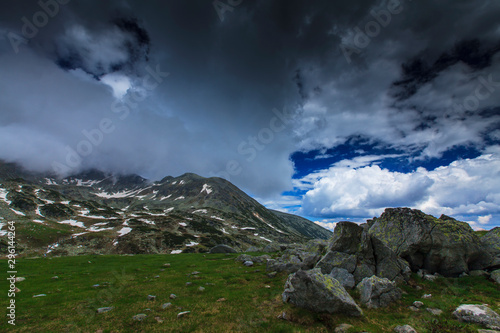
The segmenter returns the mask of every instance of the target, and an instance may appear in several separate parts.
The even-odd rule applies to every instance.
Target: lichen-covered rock
[[[395,282],[393,282],[386,278],[382,278],[375,276],[369,278],[365,278],[358,284],[357,288],[360,293],[360,302],[369,308],[373,308],[386,307],[391,303],[401,298],[403,292],[397,287]]]
[[[417,210],[406,208],[387,208],[380,217],[369,221],[369,233],[382,241],[397,254],[409,263],[413,271],[417,271],[422,268],[431,273],[437,272],[445,276],[458,276],[462,273],[470,270],[487,268],[492,260],[491,254],[487,252],[481,244],[480,240],[467,223],[458,221],[450,217],[443,215],[438,219]]]
[[[480,238],[481,242],[486,250],[494,257],[488,268],[493,269],[500,268],[500,226],[495,228],[490,230],[490,231]]]
[[[290,273],[296,272],[301,269],[306,270],[313,268],[316,264],[320,258],[319,254],[307,252],[298,248],[296,249],[287,249],[282,256],[276,259],[267,260],[267,268],[266,268],[268,272],[274,272],[272,271],[280,272],[284,271]]]
[[[215,246],[210,249],[209,253],[213,254],[216,253],[237,253],[237,251],[231,247],[223,244],[220,244]]]
[[[353,275],[349,273],[346,269],[335,267],[337,268],[333,268],[330,274],[333,278],[340,282],[343,287],[347,289],[351,289],[354,288],[355,284],[355,280]]]
[[[500,269],[498,270],[493,271],[490,275],[490,279],[492,280],[498,284],[500,284]]]
[[[500,315],[499,315],[488,307],[489,306],[484,305],[462,304],[453,312],[453,316],[454,316],[459,320],[464,322],[478,324],[490,329],[494,329],[496,330],[500,329]]]
[[[394,328],[394,332],[399,333],[417,333],[417,332],[412,326],[408,325],[400,325],[402,326],[397,326]]]
[[[407,263],[396,255],[392,250],[381,241],[375,237],[368,234],[366,228],[351,222],[339,222],[336,227],[327,252],[316,265],[324,274],[328,274],[335,268],[341,268],[346,270],[353,275],[356,283],[359,283],[363,278],[375,275],[393,280],[407,280],[409,277],[410,269]]]
[[[322,274],[320,269],[313,269],[308,271],[299,271],[289,276],[286,282],[284,291],[282,295],[283,301],[291,303],[296,306],[318,312],[338,313],[350,316],[362,316],[362,311],[352,298],[337,280],[327,275]]]

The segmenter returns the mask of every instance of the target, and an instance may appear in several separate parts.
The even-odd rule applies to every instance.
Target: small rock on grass
[[[424,299],[428,299],[432,297],[432,294],[425,294],[421,297]]]
[[[206,289],[204,287],[200,287],[199,286],[198,291],[202,292]]]
[[[33,298],[42,297],[47,295],[45,294],[37,294],[39,295],[34,295]]]
[[[172,303],[165,303],[162,305],[162,309],[164,309],[168,308],[172,306]]]
[[[178,297],[174,294],[170,294],[169,298],[171,299],[175,299]]]
[[[177,318],[181,318],[186,316],[186,315],[190,314],[190,311],[186,311],[178,313]]]
[[[155,319],[158,323],[162,323],[163,321],[163,319],[159,317],[155,317]]]
[[[115,308],[113,307],[101,307],[103,308],[98,308],[97,311],[97,313],[104,313],[112,310],[113,309]]]
[[[148,295],[147,298],[149,300],[155,301],[156,300],[156,296],[154,295]]]
[[[52,279],[59,279],[59,277],[57,276],[53,276]]]
[[[414,303],[413,301],[413,306],[417,308],[421,308],[424,304],[423,302],[419,301],[415,301]]]
[[[135,321],[140,321],[144,320],[147,316],[146,314],[139,314],[135,315],[131,318]]]
[[[219,302],[223,302],[227,300],[224,298],[220,298],[216,301]]]
[[[401,325],[403,326],[398,326],[394,328],[394,332],[399,333],[418,333],[414,328],[409,325]]]
[[[192,285],[192,282],[186,282],[186,284],[184,285],[188,286]]]
[[[169,267],[172,265],[170,263],[166,263],[162,265],[165,267]]]
[[[429,308],[425,309],[433,315],[438,316],[442,314],[444,312],[440,309],[432,308]]]
[[[26,278],[24,277],[16,277],[15,280],[15,282],[20,282],[26,280]]]
[[[343,323],[345,324],[341,324],[335,328],[334,332],[337,333],[346,333],[350,330],[349,329],[353,327],[352,325]]]

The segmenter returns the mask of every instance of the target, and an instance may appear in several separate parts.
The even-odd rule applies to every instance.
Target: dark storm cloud
[[[250,192],[264,196],[290,189],[294,168],[289,156],[298,150],[330,149],[356,135],[393,145],[402,150],[412,150],[435,156],[455,145],[466,144],[485,145],[485,129],[491,130],[490,141],[499,136],[491,126],[498,118],[499,93],[482,100],[471,116],[453,107],[465,104],[482,78],[500,81],[500,68],[496,48],[500,39],[498,24],[499,4],[486,1],[398,2],[401,9],[379,33],[348,62],[340,46],[352,44],[358,27],[362,32],[369,22],[378,22],[373,13],[381,13],[394,5],[394,1],[245,1],[225,13],[223,22],[211,0],[185,2],[177,1],[72,1],[65,5],[34,36],[19,44],[19,53],[14,52],[7,33],[14,32],[22,36],[23,16],[32,22],[33,14],[43,10],[36,2],[3,2],[0,14],[0,31],[4,37],[0,46],[0,66],[4,67],[0,79],[0,158],[19,161],[34,169],[52,169],[53,162],[65,163],[69,149],[76,150],[81,142],[90,140],[85,133],[96,133],[103,119],[110,119],[114,129],[91,147],[92,153],[83,157],[78,169],[93,167],[136,173],[155,178],[191,171],[207,176],[229,174],[232,181]],[[168,74],[153,90],[144,88],[153,84],[151,74],[157,69]],[[287,119],[278,125],[274,109],[291,111]],[[474,39],[480,43],[476,51],[474,43]]]

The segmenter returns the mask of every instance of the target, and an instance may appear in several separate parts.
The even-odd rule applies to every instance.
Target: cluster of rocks
[[[361,225],[350,222],[339,222],[331,239],[327,242],[311,242],[303,246],[289,247],[283,251],[281,257],[273,259],[245,255],[238,257],[242,262],[267,260],[267,272],[289,272],[282,297],[284,301],[316,312],[339,313],[352,316],[362,316],[362,310],[349,294],[347,290],[356,288],[360,296],[360,304],[368,308],[384,307],[401,298],[403,292],[396,285],[408,281],[411,272],[418,272],[424,280],[434,280],[440,276],[453,277],[469,275],[484,275],[500,284],[500,228],[494,229],[480,239],[468,224],[443,215],[438,219],[419,211],[406,208],[392,208],[386,210],[379,218],[375,218]],[[462,314],[470,307],[465,306],[456,310],[453,314],[462,321],[477,322]],[[425,309],[435,315],[441,315],[441,309]],[[476,314],[487,312],[489,317],[495,317],[488,311],[482,308]]]

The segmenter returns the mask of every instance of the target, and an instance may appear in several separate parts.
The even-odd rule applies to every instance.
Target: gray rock
[[[15,282],[21,282],[27,279],[24,277],[16,277],[15,280]]]
[[[500,331],[496,330],[482,329],[478,329],[478,333],[500,333]]]
[[[186,282],[186,284],[184,285],[188,286],[192,285],[192,282]]]
[[[500,269],[498,270],[493,271],[490,275],[490,279],[492,280],[498,284],[500,284]]]
[[[252,246],[248,248],[245,252],[261,252],[262,250],[262,249],[255,246]]]
[[[424,304],[423,302],[419,301],[414,301],[413,304],[413,306],[417,308],[421,308]]]
[[[478,324],[490,329],[500,329],[500,316],[486,305],[482,305],[462,304],[453,312],[453,316],[459,320],[463,322]]]
[[[360,293],[360,302],[369,308],[373,308],[386,307],[391,303],[401,298],[403,292],[397,287],[395,282],[393,282],[386,278],[382,278],[375,276],[369,278],[365,278],[358,284],[357,288]]]
[[[414,328],[409,325],[405,325],[401,326],[397,326],[394,328],[394,332],[399,333],[418,333]]]
[[[186,316],[186,315],[190,314],[190,311],[183,311],[185,312],[181,312],[177,314],[177,318],[181,318]]]
[[[113,307],[101,307],[103,308],[98,308],[97,311],[97,313],[104,313],[112,310],[113,309],[115,308]]]
[[[178,297],[174,294],[170,294],[169,298],[171,299],[175,299]]]
[[[281,249],[281,247],[277,245],[272,244],[268,244],[263,248],[262,252],[272,253],[273,252],[279,252]]]
[[[164,309],[168,308],[172,306],[172,303],[165,303],[162,305],[162,309]]]
[[[144,320],[147,316],[146,314],[139,314],[135,315],[131,318],[135,321],[140,321]]]
[[[149,300],[155,301],[156,300],[156,296],[154,295],[148,295],[147,298]]]
[[[277,272],[275,271],[273,272],[271,272],[266,275],[270,278],[274,278],[277,274]]]
[[[490,275],[491,274],[486,271],[482,270],[474,270],[469,272],[469,275],[475,277],[484,277],[488,278]]]
[[[493,257],[492,263],[489,266],[490,269],[500,268],[500,227],[496,227],[487,232],[485,235],[480,238],[481,242],[484,247]]]
[[[350,330],[349,329],[353,328],[353,326],[349,324],[344,323],[337,326],[334,331],[336,333],[346,333]]]
[[[205,288],[200,286],[198,289],[198,291],[202,292],[206,289]]]
[[[432,308],[427,308],[426,311],[427,311],[433,315],[438,316],[442,314],[444,312],[440,309]]]
[[[220,244],[215,246],[210,249],[209,253],[213,254],[216,253],[237,253],[237,251],[231,247],[223,244]]]
[[[439,276],[429,274],[425,274],[423,277],[424,280],[431,281],[435,281],[438,277]]]
[[[59,279],[59,277],[57,276],[53,276],[52,279]]]
[[[347,289],[351,289],[354,288],[355,284],[355,280],[353,275],[349,273],[346,269],[342,268],[334,267],[330,274],[330,276],[331,276],[340,282],[343,287]]]
[[[410,306],[408,307],[411,311],[415,312],[419,312],[420,310],[420,309],[414,306]]]
[[[324,274],[328,274],[335,268],[342,268],[354,276],[355,283],[359,283],[363,278],[375,275],[394,280],[402,281],[408,279],[411,272],[407,263],[396,255],[397,254],[381,241],[375,237],[368,234],[366,228],[351,222],[339,222],[336,227],[327,252],[316,265],[316,268],[320,268]]]
[[[282,295],[283,301],[291,303],[296,306],[318,312],[339,313],[351,316],[362,316],[362,311],[352,298],[342,286],[339,282],[330,276],[322,274],[319,268],[307,271],[299,271],[289,276],[286,282],[284,291]]]
[[[248,267],[250,267],[254,265],[253,261],[245,261],[243,264]]]
[[[463,272],[476,269],[483,269],[489,265],[492,259],[491,254],[482,246],[479,238],[467,223],[458,221],[450,217],[443,215],[438,219],[419,211],[406,208],[387,208],[381,216],[370,221],[369,233],[382,241],[398,255],[408,261],[413,271],[424,269],[431,274],[437,272],[445,276],[458,276]]]

